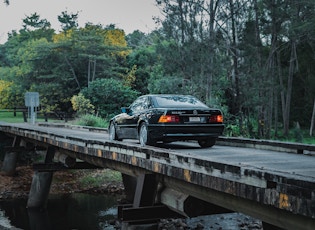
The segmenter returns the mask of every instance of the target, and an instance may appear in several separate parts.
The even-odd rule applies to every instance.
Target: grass
[[[292,134],[287,137],[278,137],[277,140],[287,142],[293,142],[297,143],[310,144],[315,145],[315,137],[309,135],[309,130],[304,130],[300,132],[299,135],[296,135]]]
[[[2,121],[12,123],[19,123],[24,122],[23,115],[23,113],[21,112],[17,112],[15,117],[13,111],[7,110],[1,110],[0,113],[0,121]]]
[[[14,114],[13,110],[0,110],[0,121],[4,122],[13,123],[24,123],[23,112],[16,112],[16,116],[14,116]],[[36,122],[45,122],[45,118],[40,114],[37,114]],[[61,120],[51,119],[51,118],[47,121],[54,122],[60,121]]]
[[[104,183],[115,182],[121,182],[122,180],[121,174],[120,172],[107,169],[102,169],[104,170],[93,170],[93,172],[85,174],[79,181],[79,182],[81,186],[92,187],[98,187],[104,184]]]

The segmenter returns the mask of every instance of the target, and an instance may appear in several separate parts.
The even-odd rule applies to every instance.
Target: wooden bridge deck
[[[308,155],[300,155],[296,154],[244,148],[216,146],[210,149],[199,149],[191,147],[190,143],[185,143],[179,148],[166,149],[155,147],[142,147],[134,142],[119,142],[107,140],[107,134],[84,129],[70,129],[59,127],[48,127],[24,124],[0,124],[0,131],[8,135],[19,136],[40,146],[53,146],[65,154],[97,166],[112,168],[128,175],[135,176],[146,174],[151,174],[155,175],[160,184],[167,190],[173,190],[225,208],[255,217],[273,225],[288,229],[315,229],[315,157]]]

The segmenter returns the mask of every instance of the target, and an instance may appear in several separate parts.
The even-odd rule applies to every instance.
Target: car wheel
[[[149,145],[153,145],[154,144],[148,132],[147,125],[144,123],[143,122],[140,126],[139,133],[139,141],[141,146]]]
[[[112,140],[118,140],[116,132],[115,126],[113,122],[111,122],[109,129],[109,139]]]
[[[200,147],[204,148],[211,147],[214,145],[215,145],[216,139],[214,138],[209,138],[211,139],[198,140],[198,145],[199,143]]]

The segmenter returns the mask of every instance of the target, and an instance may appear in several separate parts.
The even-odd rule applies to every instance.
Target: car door
[[[127,116],[124,117],[124,121],[119,125],[121,133],[120,134],[121,138],[126,139],[136,139],[138,135],[137,125],[138,123],[139,118],[147,108],[147,97],[143,96],[137,99],[130,105],[128,110],[127,112]]]

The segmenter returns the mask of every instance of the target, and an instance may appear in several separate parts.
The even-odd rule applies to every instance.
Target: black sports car
[[[201,147],[210,147],[214,145],[217,137],[221,135],[224,129],[223,118],[222,112],[218,109],[214,109],[210,108],[196,98],[190,95],[156,94],[139,96],[129,107],[123,107],[122,112],[111,119],[109,125],[109,136],[110,140],[134,139],[139,139],[141,146],[148,145],[154,145],[157,141],[169,142],[185,140],[196,140]]]

